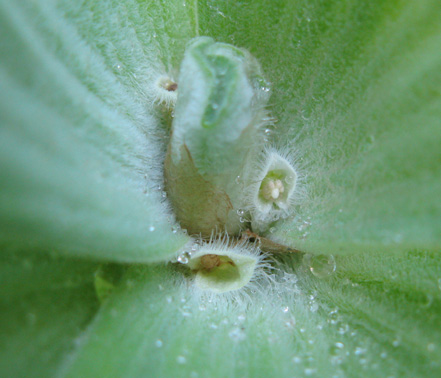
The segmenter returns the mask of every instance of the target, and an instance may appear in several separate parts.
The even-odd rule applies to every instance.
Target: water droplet
[[[276,228],[275,227],[271,227],[269,230],[270,233],[274,233],[276,230]]]
[[[163,198],[167,198],[167,195],[166,191],[162,191],[161,193],[161,197]]]
[[[348,332],[349,328],[349,325],[347,324],[343,324],[339,327],[338,332],[338,333],[342,335]]]
[[[310,306],[310,311],[312,312],[316,312],[318,310],[319,306],[317,302],[313,302]]]
[[[285,326],[292,329],[293,328],[294,328],[296,323],[294,318],[291,319],[285,322]]]
[[[356,355],[361,355],[365,353],[366,351],[366,349],[360,347],[356,347],[354,353]]]
[[[430,343],[427,345],[427,349],[429,352],[433,352],[435,349],[435,345],[434,343]]]
[[[336,308],[334,309],[333,309],[328,313],[328,317],[327,321],[332,324],[337,324],[338,322],[338,309]]]
[[[380,355],[380,356],[382,359],[386,359],[388,356],[387,352],[382,352]]]
[[[241,209],[238,209],[237,211],[237,215],[241,217],[243,217],[245,214],[245,210]]]
[[[315,255],[307,254],[303,256],[303,261],[313,275],[319,278],[323,278],[327,277],[331,275],[335,272],[336,268],[336,263],[335,258],[331,255]]]
[[[178,256],[177,261],[182,264],[188,264],[190,257],[191,259],[191,254],[189,252],[185,251],[180,255]]]
[[[237,319],[238,319],[239,322],[244,322],[246,319],[246,315],[244,314],[239,314]]]
[[[155,231],[155,227],[154,226],[150,226],[149,229],[150,233],[151,232]]]
[[[392,344],[394,347],[398,347],[400,344],[400,340],[398,339],[394,339],[396,340],[393,340]]]
[[[344,362],[343,361],[346,356],[346,354],[344,350],[345,345],[341,342],[337,342],[329,348],[329,353],[331,356],[331,363],[334,365],[339,365]]]
[[[184,356],[181,355],[177,357],[177,363],[181,364],[185,364],[187,360],[186,359]]]
[[[287,306],[283,307],[282,308],[282,312],[284,313],[288,313],[289,309],[289,307]]]
[[[173,300],[174,299],[170,296],[166,296],[166,299],[167,303],[171,303]]]
[[[331,357],[331,363],[335,365],[340,365],[343,361],[346,356],[346,352],[344,350],[344,344],[341,342],[336,342],[335,344],[331,346],[329,350]]]
[[[228,333],[229,336],[232,340],[237,342],[245,340],[246,336],[246,335],[244,331],[237,327],[233,329]]]
[[[301,362],[301,358],[297,356],[296,356],[292,358],[292,361],[297,364]]]
[[[309,376],[313,374],[317,371],[315,368],[305,368],[304,371],[305,375]]]
[[[163,341],[159,339],[157,341],[156,339],[155,345],[157,348],[161,348],[163,345]]]

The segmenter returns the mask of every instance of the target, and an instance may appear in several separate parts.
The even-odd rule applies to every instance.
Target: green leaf
[[[95,264],[61,258],[54,255],[32,253],[20,250],[10,250],[3,246],[0,258],[0,370],[2,377],[48,377],[54,375],[60,363],[74,347],[77,339],[97,310],[98,305],[92,282],[94,271],[98,268]]]
[[[304,1],[286,1],[258,2],[220,2],[209,1],[199,4],[201,33],[248,49],[260,62],[275,91],[270,99],[278,121],[272,138],[277,146],[286,146],[297,155],[304,178],[303,186],[308,195],[297,211],[297,217],[278,227],[274,238],[313,253],[367,253],[371,250],[404,251],[414,248],[439,250],[441,246],[441,205],[438,199],[441,188],[441,129],[438,124],[441,114],[440,82],[441,78],[441,57],[439,53],[441,30],[438,15],[441,10],[439,0],[426,0],[417,2],[401,1]]]
[[[163,155],[160,144],[165,135],[161,122],[161,112],[152,102],[156,90],[152,80],[167,71],[160,59],[161,48],[158,43],[153,51],[143,51],[151,46],[156,28],[161,28],[152,22],[149,29],[141,36],[136,35],[134,26],[128,28],[131,34],[116,33],[111,42],[90,29],[99,25],[92,17],[76,25],[74,14],[78,9],[49,2],[42,4],[24,3],[20,5],[9,3],[1,4],[1,34],[6,37],[1,45],[2,60],[0,67],[1,87],[0,98],[0,163],[1,188],[0,197],[0,240],[56,250],[75,256],[88,256],[101,259],[128,262],[142,262],[164,260],[169,258],[188,241],[187,236],[172,233],[173,217],[162,200],[162,176],[161,161]],[[143,77],[136,79],[137,72],[132,69],[119,74],[119,69],[127,60],[133,64],[133,58],[142,62]],[[106,54],[110,45],[129,44],[141,54],[135,57],[115,47]],[[101,19],[101,24],[110,27],[111,14],[103,8],[106,18]],[[138,13],[137,26],[142,21]],[[71,11],[72,19],[66,16]]]
[[[407,1],[248,1],[92,1],[76,3],[65,1],[0,3],[0,237],[2,252],[0,274],[0,369],[2,376],[146,377],[299,376],[436,377],[441,375],[440,206],[440,54],[440,4],[437,0]],[[175,78],[187,41],[199,34],[249,50],[258,59],[272,84],[271,110],[277,119],[270,142],[296,155],[302,188],[308,195],[296,210],[296,217],[275,225],[268,236],[312,253],[336,254],[336,271],[299,260],[286,256],[256,292],[247,291],[237,296],[197,297],[188,278],[169,266],[132,267],[121,284],[106,298],[98,312],[93,277],[97,265],[42,254],[46,251],[124,262],[149,262],[169,259],[189,238],[172,232],[173,214],[161,200],[162,169],[171,116],[157,82],[161,77]],[[19,244],[17,252],[9,255],[10,246]]]
[[[330,377],[335,376],[357,376],[382,377],[392,375],[406,377],[434,376],[441,371],[439,362],[441,349],[439,305],[441,297],[439,292],[434,295],[430,303],[417,291],[411,290],[398,278],[388,290],[386,275],[378,274],[375,281],[354,280],[349,272],[351,264],[346,257],[339,275],[325,279],[318,279],[309,272],[308,267],[290,259],[273,278],[273,282],[260,292],[252,293],[249,300],[238,297],[195,297],[192,288],[181,275],[166,267],[134,268],[125,278],[122,285],[101,309],[82,343],[63,369],[67,377],[143,377],[147,370],[151,376],[213,377],[236,376],[264,377],[271,375],[291,377],[294,370],[300,376]],[[410,255],[415,266],[421,267],[428,254]],[[402,258],[382,260],[390,265],[406,263]],[[366,268],[373,267],[374,259],[364,259]],[[299,267],[295,273],[288,267],[294,263]],[[420,279],[415,274],[411,279],[412,285]]]

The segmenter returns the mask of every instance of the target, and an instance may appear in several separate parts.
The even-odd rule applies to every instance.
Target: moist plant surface
[[[0,375],[6,377],[398,377],[439,377],[441,373],[441,94],[441,3],[434,0],[404,1],[211,1],[54,0],[13,2],[0,0]]]

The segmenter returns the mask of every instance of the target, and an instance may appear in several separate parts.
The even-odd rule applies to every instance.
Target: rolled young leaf
[[[201,233],[208,237],[214,229],[236,233],[241,228],[237,211],[243,203],[242,187],[237,183],[248,163],[256,154],[263,139],[259,132],[269,94],[269,87],[256,60],[246,51],[224,43],[215,43],[212,38],[202,37],[193,40],[188,46],[182,63],[178,82],[179,90],[165,170],[167,189],[178,219],[183,227],[194,233]]]

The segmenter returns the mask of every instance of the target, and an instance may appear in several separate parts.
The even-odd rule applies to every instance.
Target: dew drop
[[[316,312],[318,310],[319,306],[317,302],[313,302],[310,306],[310,311],[312,312]]]
[[[237,319],[238,319],[239,322],[244,322],[246,319],[246,315],[244,314],[239,314]]]
[[[155,345],[157,348],[161,348],[163,345],[163,341],[159,339],[155,341]]]
[[[329,350],[331,357],[331,363],[335,365],[338,365],[342,363],[344,358],[346,354],[344,351],[344,344],[341,342],[336,342],[335,344],[331,346]]]
[[[291,329],[295,327],[295,319],[293,319],[295,318],[291,319],[285,322],[285,325],[286,327]]]
[[[333,255],[315,255],[307,254],[303,256],[303,261],[312,274],[318,278],[325,278],[331,275],[335,272],[336,268],[336,263],[335,259]]]
[[[282,306],[282,312],[284,313],[288,313],[289,309],[289,307],[288,306],[284,306],[283,308]]]
[[[181,355],[177,357],[177,362],[180,364],[185,364],[187,360],[186,359],[184,356]]]
[[[356,355],[361,355],[365,353],[366,351],[365,349],[360,347],[356,347],[354,353]]]
[[[241,217],[243,217],[245,214],[245,210],[241,209],[238,209],[237,211],[237,215]]]
[[[182,264],[188,264],[189,260],[191,256],[192,255],[188,252],[186,251],[179,255],[176,261]]]
[[[237,342],[245,340],[246,336],[244,332],[244,331],[237,327],[233,329],[228,333],[229,336],[232,340]]]
[[[349,325],[347,324],[343,324],[339,327],[338,332],[338,333],[342,335],[348,332],[349,328]]]
[[[155,227],[154,226],[150,226],[149,229],[150,233],[151,232],[155,231]]]

